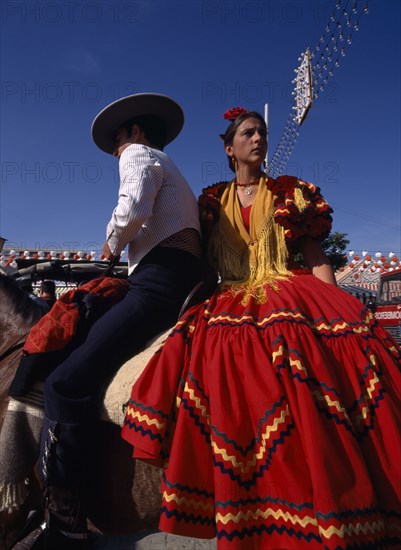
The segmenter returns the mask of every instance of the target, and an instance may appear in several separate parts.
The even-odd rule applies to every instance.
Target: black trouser
[[[73,351],[47,378],[44,386],[45,418],[41,446],[40,470],[45,479],[46,484],[72,488],[87,485],[88,467],[96,442],[96,430],[99,414],[99,407],[107,384],[122,364],[145,346],[149,340],[176,322],[182,304],[191,290],[201,279],[201,262],[188,253],[175,249],[158,247],[148,254],[129,277],[130,286],[125,298],[113,307],[93,324],[83,344]],[[47,464],[47,473],[41,471],[43,462]]]

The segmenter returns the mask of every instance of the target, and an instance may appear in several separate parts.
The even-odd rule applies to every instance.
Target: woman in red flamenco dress
[[[201,217],[208,240],[209,260],[220,276],[219,288],[209,300],[186,311],[133,388],[121,436],[134,446],[133,457],[164,467],[160,530],[193,537],[216,538],[218,549],[358,549],[401,548],[400,349],[357,299],[337,288],[331,267],[319,244],[331,229],[331,210],[316,186],[292,177],[269,178],[259,170],[266,153],[266,126],[261,115],[237,107],[224,115],[231,122],[222,139],[236,179],[204,189],[200,202]],[[309,269],[298,269],[291,258],[293,251],[300,250]]]

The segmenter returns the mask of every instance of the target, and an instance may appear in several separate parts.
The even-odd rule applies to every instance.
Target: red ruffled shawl
[[[329,234],[332,224],[331,214],[333,211],[321,194],[320,188],[310,183],[291,176],[284,175],[276,179],[267,178],[266,184],[275,197],[274,202],[275,209],[274,220],[284,228],[287,243],[293,243],[306,236],[316,239],[322,240]],[[210,234],[211,227],[218,221],[219,214],[220,198],[229,182],[220,182],[204,189],[199,199],[200,218],[206,237]],[[297,206],[296,193],[302,193],[303,205],[302,210]]]

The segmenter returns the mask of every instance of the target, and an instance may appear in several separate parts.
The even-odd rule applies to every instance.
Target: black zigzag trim
[[[214,517],[210,518],[203,516],[199,516],[201,515],[196,516],[193,514],[188,514],[184,512],[178,512],[175,510],[167,510],[166,506],[162,506],[161,511],[162,515],[164,513],[168,518],[175,517],[180,521],[184,521],[187,523],[191,523],[205,525],[215,525]]]
[[[217,532],[217,538],[221,539],[225,538],[231,541],[235,538],[242,539],[246,537],[251,537],[255,534],[259,535],[264,532],[270,534],[271,534],[275,531],[281,535],[284,533],[299,540],[302,539],[308,542],[314,541],[323,542],[320,536],[314,533],[309,533],[307,534],[301,531],[296,531],[295,529],[284,526],[278,526],[274,524],[269,526],[262,524],[259,525],[243,529],[241,531],[237,530],[230,532],[223,530]]]

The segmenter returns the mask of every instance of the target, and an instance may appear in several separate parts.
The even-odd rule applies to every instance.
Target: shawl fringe
[[[267,285],[277,291],[279,280],[287,279],[293,275],[287,268],[288,252],[285,237],[284,228],[274,221],[274,210],[268,196],[270,192],[266,188],[265,181],[262,177],[258,192],[261,196],[257,199],[264,205],[270,205],[266,208],[255,212],[255,230],[252,236],[255,239],[248,243],[244,240],[234,240],[234,236],[229,234],[233,227],[243,225],[243,220],[236,215],[234,209],[226,209],[225,214],[231,224],[222,223],[216,224],[212,233],[210,243],[210,261],[217,267],[221,277],[221,289],[230,288],[234,295],[243,294],[241,302],[245,306],[252,296],[257,303],[265,303],[267,299],[265,287]],[[234,210],[233,218],[232,220],[229,213]],[[299,199],[299,207],[304,206]],[[224,216],[220,216],[221,221]]]

